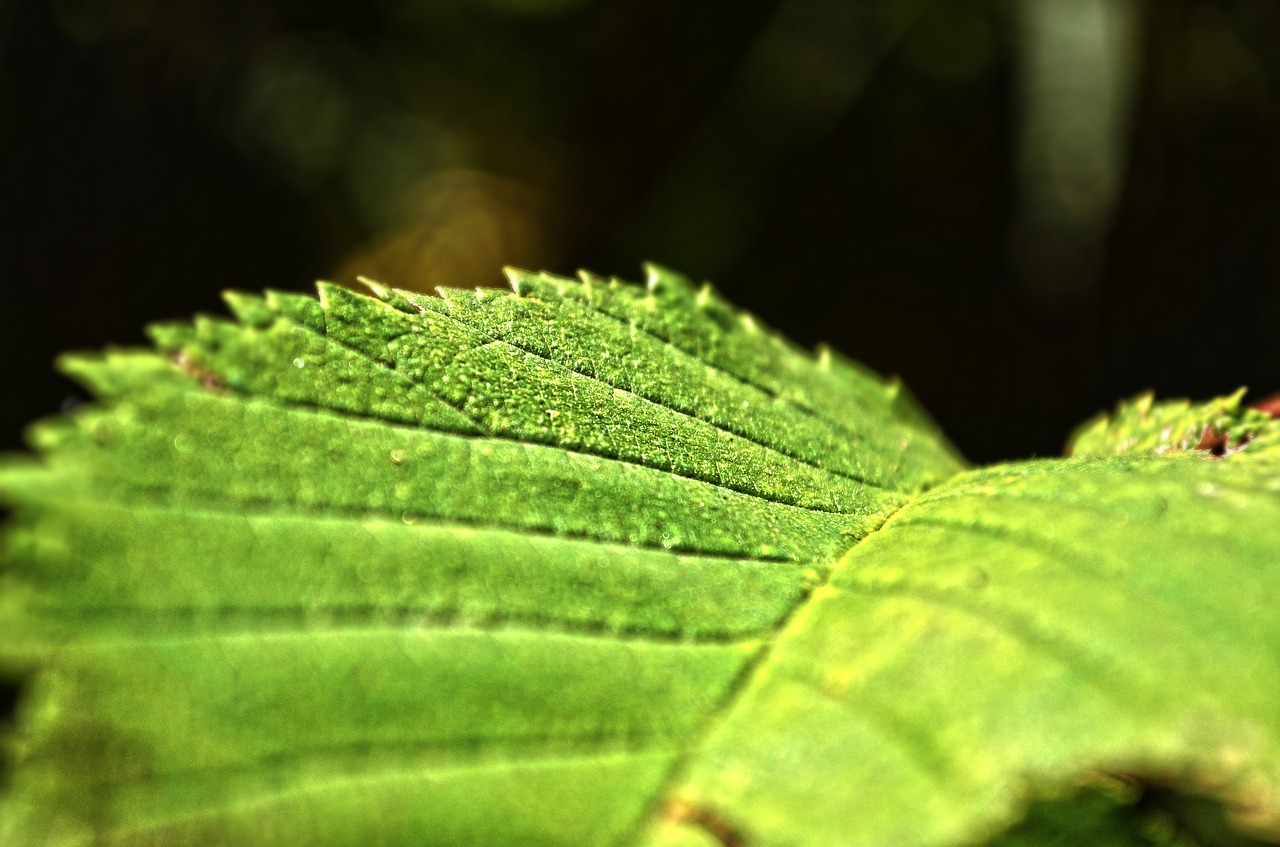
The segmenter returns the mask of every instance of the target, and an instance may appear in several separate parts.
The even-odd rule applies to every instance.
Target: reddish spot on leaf
[[[1222,457],[1226,455],[1229,447],[1227,436],[1223,433],[1218,432],[1207,425],[1195,449],[1205,451],[1216,457]]]
[[[672,823],[684,823],[700,828],[719,842],[724,847],[744,847],[745,842],[740,833],[713,811],[684,800],[674,799],[667,803],[663,811],[663,818]]]
[[[1207,425],[1195,449],[1207,452],[1215,458],[1223,458],[1244,448],[1251,441],[1251,437],[1248,433],[1238,441],[1232,443],[1227,435],[1216,430]]]
[[[1260,400],[1250,404],[1249,408],[1265,413],[1274,418],[1280,418],[1280,391],[1266,397]]]
[[[176,353],[170,357],[172,362],[185,373],[197,379],[210,391],[216,393],[221,392],[225,387],[220,377],[216,374],[193,363],[183,353]]]

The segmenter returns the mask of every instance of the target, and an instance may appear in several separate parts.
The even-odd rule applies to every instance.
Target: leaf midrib
[[[737,677],[729,686],[721,702],[711,709],[688,736],[689,740],[655,793],[646,812],[631,835],[619,843],[616,847],[640,847],[647,826],[660,819],[663,805],[671,799],[672,789],[684,779],[691,758],[699,752],[705,740],[721,718],[731,710],[742,693],[750,688],[772,654],[774,647],[785,638],[787,632],[796,622],[797,617],[813,602],[815,596],[829,589],[831,581],[845,566],[855,548],[885,529],[920,496],[916,494],[898,506],[880,525],[849,545],[822,574],[821,580],[802,596],[784,616],[770,634],[762,636],[762,645],[745,664]],[[965,471],[960,470],[939,485],[945,485],[964,475]]]

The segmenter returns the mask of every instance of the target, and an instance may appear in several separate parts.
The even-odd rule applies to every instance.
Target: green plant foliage
[[[152,327],[156,348],[66,357],[61,366],[92,390],[96,403],[31,430],[36,454],[0,464],[0,494],[12,508],[0,575],[0,668],[27,681],[8,749],[9,781],[0,796],[0,843],[19,845],[813,845],[1242,845],[1280,837],[1280,528],[1280,424],[1231,397],[1202,406],[1135,400],[1078,432],[1071,457],[969,470],[903,388],[825,350],[810,356],[677,274],[653,266],[647,285],[512,272],[513,292],[444,290],[438,299],[369,284],[373,297],[322,283],[319,296],[229,294],[234,317]]]

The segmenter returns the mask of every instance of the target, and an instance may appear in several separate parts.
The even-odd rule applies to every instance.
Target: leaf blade
[[[207,319],[153,331],[171,357],[124,351],[63,361],[103,402],[34,431],[42,460],[0,465],[0,495],[18,508],[5,537],[0,660],[35,675],[22,722],[14,787],[0,798],[0,835],[17,843],[458,843],[628,844],[643,831],[659,844],[966,844],[1001,833],[1028,812],[1027,797],[1060,793],[1083,773],[1122,764],[1253,807],[1252,823],[1272,828],[1280,731],[1269,713],[1280,677],[1275,626],[1238,621],[1239,611],[1280,586],[1268,553],[1280,544],[1276,425],[1239,411],[1239,396],[1204,407],[1152,407],[1086,432],[1077,459],[957,473],[963,464],[905,392],[829,352],[812,358],[677,275],[654,267],[648,288],[512,273],[517,296],[446,291],[436,300],[371,284],[376,300],[322,284],[320,300],[275,292],[227,298],[240,323]],[[1192,450],[1157,456],[1166,416],[1190,433],[1209,417],[1239,430],[1238,450],[1219,462]],[[1190,590],[1201,550],[1219,550],[1231,579],[1197,595]],[[1030,820],[1050,829],[1075,814],[1071,805]],[[1117,844],[1140,836],[1120,804]]]
[[[695,759],[675,796],[731,820],[751,843],[825,844],[842,838],[862,843],[941,845],[991,838],[1026,812],[1019,799],[1104,770],[1132,772],[1219,795],[1243,824],[1280,834],[1280,620],[1248,611],[1280,588],[1280,489],[1274,460],[1261,453],[1235,464],[1200,457],[1082,460],[1002,466],[969,473],[911,503],[850,553],[781,634],[750,684]],[[1201,592],[1206,568],[1227,569],[1210,597]],[[1248,496],[1261,486],[1266,498]]]

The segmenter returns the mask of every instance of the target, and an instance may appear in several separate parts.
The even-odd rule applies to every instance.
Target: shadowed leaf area
[[[1091,786],[1054,799],[1041,799],[1031,804],[1023,820],[991,843],[993,847],[1076,847],[1080,845],[1115,847],[1259,847],[1272,842],[1258,840],[1234,829],[1222,804],[1209,798],[1180,794],[1165,788],[1146,786],[1128,779],[1120,780],[1104,777]]]
[[[1071,457],[969,469],[902,386],[828,351],[804,352],[677,273],[650,266],[647,285],[510,271],[513,292],[448,290],[433,298],[367,282],[369,295],[322,283],[318,298],[279,292],[228,294],[233,317],[152,326],[155,349],[68,356],[60,364],[95,396],[94,403],[31,428],[33,453],[0,464],[0,494],[13,511],[2,538],[0,671],[28,681],[3,740],[10,780],[0,797],[0,842],[17,845],[791,845],[1252,844],[1280,840],[1280,628],[1271,600],[1280,588],[1280,424],[1234,395],[1199,406],[1140,398],[1079,429]]]

